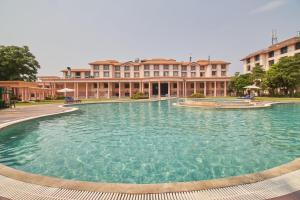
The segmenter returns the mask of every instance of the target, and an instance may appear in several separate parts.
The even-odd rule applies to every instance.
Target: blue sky
[[[118,59],[124,61],[141,58],[164,57],[187,61],[191,52],[193,60],[210,58],[213,59],[223,59],[232,63],[230,72],[242,71],[242,65],[240,59],[253,51],[263,48],[271,43],[271,35],[272,29],[277,29],[279,41],[296,35],[296,31],[300,31],[300,0],[294,0],[175,0],[57,0],[0,0],[0,45],[27,45],[36,56],[41,65],[40,75],[60,75],[60,71],[67,66],[76,67],[88,67],[88,62],[103,59]]]

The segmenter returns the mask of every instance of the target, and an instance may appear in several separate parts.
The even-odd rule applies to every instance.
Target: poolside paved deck
[[[244,184],[228,187],[200,190],[196,191],[176,192],[155,193],[149,194],[134,194],[118,193],[95,191],[87,191],[71,189],[60,187],[52,187],[35,184],[30,180],[16,180],[6,176],[6,174],[1,173],[0,178],[0,200],[15,199],[22,199],[26,200],[37,199],[49,200],[60,199],[101,199],[114,200],[125,199],[148,200],[159,200],[172,199],[176,200],[195,199],[219,200],[232,199],[272,199],[277,200],[296,199],[300,199],[300,167],[299,169],[276,177],[249,184]],[[13,123],[14,121],[37,116],[53,114],[53,113],[66,112],[70,110],[70,108],[58,107],[57,103],[49,105],[42,105],[23,107],[12,109],[0,110],[0,128],[1,125]]]

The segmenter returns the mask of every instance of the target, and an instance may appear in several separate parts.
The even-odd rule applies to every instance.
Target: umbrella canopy
[[[67,92],[72,92],[75,90],[73,89],[68,88],[64,88],[56,91],[59,92],[64,93]]]
[[[262,89],[260,87],[253,85],[248,85],[250,86],[245,86],[244,89]]]

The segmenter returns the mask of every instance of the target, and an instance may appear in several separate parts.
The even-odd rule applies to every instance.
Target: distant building
[[[189,96],[194,93],[201,93],[205,96],[227,96],[227,84],[231,78],[228,74],[229,62],[212,60],[199,60],[195,62],[180,62],[173,59],[167,59],[159,58],[157,59],[147,59],[124,62],[120,62],[115,60],[102,60],[89,63],[90,67],[78,69],[69,67],[63,71],[63,77],[48,77],[50,76],[39,77],[39,84],[44,88],[50,88],[52,95],[58,95],[57,90],[64,88],[74,89],[74,92],[63,94],[77,98],[93,98],[130,97],[137,92],[141,92],[149,96],[149,98],[154,97],[168,96],[185,97]]]
[[[262,66],[264,70],[268,70],[272,65],[278,62],[281,58],[289,56],[293,56],[297,54],[300,54],[300,35],[298,32],[298,35],[289,39],[283,41],[270,46],[265,49],[252,53],[242,59],[241,61],[243,61],[243,65],[244,73],[248,73],[252,71],[253,67],[257,65],[261,65]]]

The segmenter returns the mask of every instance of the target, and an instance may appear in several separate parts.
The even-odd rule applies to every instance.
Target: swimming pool
[[[72,113],[23,122],[3,129],[0,133],[0,162],[11,167],[33,173],[69,179],[116,183],[156,183],[204,180],[256,172],[286,163],[300,156],[300,104],[275,105],[270,109],[242,110],[224,110],[189,108],[184,108],[173,106],[174,101],[161,101],[159,102],[133,103],[114,103],[83,105],[76,105],[80,109]]]

